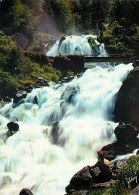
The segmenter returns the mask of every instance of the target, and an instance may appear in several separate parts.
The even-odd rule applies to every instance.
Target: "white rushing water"
[[[100,149],[103,146],[113,141],[115,138],[113,131],[117,124],[112,121],[112,116],[115,100],[115,95],[118,91],[125,77],[133,69],[132,64],[125,65],[121,64],[114,67],[104,69],[100,67],[86,70],[82,77],[78,78],[75,77],[71,82],[63,84],[59,87],[55,86],[36,89],[29,93],[24,101],[21,105],[16,106],[10,103],[0,108],[0,195],[18,195],[21,189],[25,187],[31,189],[34,195],[60,195],[64,194],[64,189],[68,184],[72,176],[79,170],[88,164],[92,165],[96,160],[96,151]],[[6,140],[7,124],[10,121],[17,121],[20,127],[18,132]],[[54,143],[54,139],[51,126],[53,121],[59,121],[60,129],[57,133],[57,143]],[[67,88],[70,89],[78,89],[76,95],[71,99],[71,103],[64,101],[70,96],[69,92],[60,97]],[[65,114],[62,117],[62,108],[61,104],[63,105]],[[37,97],[37,104],[32,103],[35,97]]]
[[[92,55],[96,55],[90,46],[88,42],[88,38],[90,37],[94,38],[96,44],[98,48],[97,50],[97,54],[99,57],[99,55],[103,56],[107,55],[103,42],[101,45],[97,40],[97,36],[90,35],[86,35],[78,36],[76,35],[66,36],[65,38],[60,45],[60,48],[59,46],[59,42],[61,41],[57,41],[47,53],[46,55],[48,56],[55,57],[59,53],[63,55],[71,55],[75,54],[82,55],[88,55],[86,56]]]

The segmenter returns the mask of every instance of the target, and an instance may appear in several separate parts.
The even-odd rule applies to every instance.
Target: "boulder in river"
[[[57,145],[64,146],[66,143],[67,138],[64,136],[63,138],[62,133],[63,131],[61,127],[60,126],[59,121],[56,121],[52,123],[51,135],[51,139],[52,143],[56,144]]]
[[[61,96],[61,100],[65,100],[66,103],[73,103],[75,97],[79,91],[79,87],[77,86],[70,86],[66,88],[64,92],[63,92]]]
[[[137,136],[139,132],[139,128],[136,127],[130,124],[120,124],[115,130],[114,132],[116,136],[117,139],[118,140],[113,143],[105,146],[100,150],[106,151],[106,156],[105,154],[106,159],[111,160],[112,160],[117,157],[116,156],[120,155],[124,155],[130,153],[132,153],[135,149],[139,148],[139,138],[138,140]]]
[[[13,103],[18,103],[19,102],[24,98],[26,98],[27,92],[28,91],[24,90],[20,89],[22,90],[17,90],[17,91],[14,96]]]
[[[33,194],[29,189],[25,188],[23,188],[19,194],[20,195],[33,195]]]
[[[10,122],[7,124],[8,130],[6,134],[8,138],[9,137],[13,135],[18,131],[19,131],[19,125],[17,123],[13,122]]]

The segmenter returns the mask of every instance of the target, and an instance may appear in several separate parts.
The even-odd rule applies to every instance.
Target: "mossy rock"
[[[98,51],[98,47],[96,43],[94,38],[92,37],[88,37],[88,42],[90,45],[90,46],[94,52],[97,52]]]

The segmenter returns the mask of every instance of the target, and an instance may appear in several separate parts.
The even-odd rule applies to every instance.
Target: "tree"
[[[65,33],[66,32],[71,28],[74,28],[75,23],[74,18],[72,15],[71,10],[71,6],[69,5],[71,5],[68,1],[66,2],[62,0],[54,0],[50,1],[46,0],[46,6],[48,6],[52,8],[51,11],[51,15],[52,13],[55,20],[56,20],[59,27],[59,30]]]

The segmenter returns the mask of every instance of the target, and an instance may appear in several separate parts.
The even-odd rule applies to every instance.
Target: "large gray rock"
[[[24,35],[20,33],[17,33],[13,35],[12,38],[13,41],[17,43],[16,44],[22,48],[22,49],[26,49],[29,43],[29,39]]]
[[[118,121],[127,122],[125,123],[130,122],[136,126],[138,126],[139,128],[139,66],[137,67],[131,71],[127,77],[123,82],[123,84],[120,89],[117,95],[114,111],[115,120]]]

